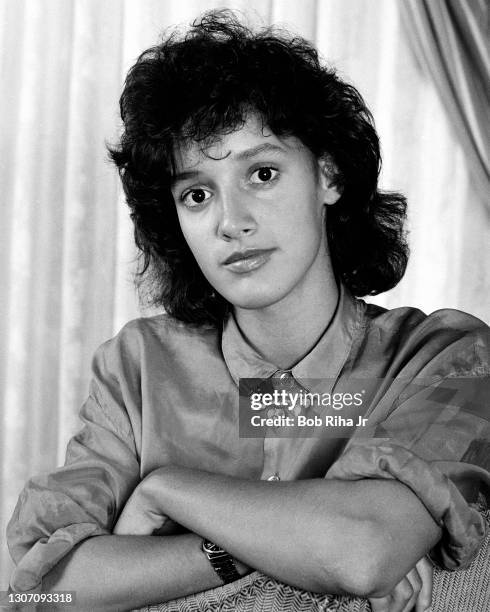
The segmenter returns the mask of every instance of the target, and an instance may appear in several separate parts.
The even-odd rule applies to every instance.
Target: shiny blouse
[[[79,542],[91,536],[110,534],[124,504],[142,478],[155,469],[171,463],[245,479],[366,478],[395,478],[410,487],[442,528],[442,539],[430,554],[434,562],[447,569],[463,568],[474,558],[485,536],[485,524],[475,505],[478,498],[489,499],[490,483],[490,329],[478,319],[456,310],[440,310],[428,316],[415,308],[384,309],[354,298],[342,286],[337,310],[328,328],[312,350],[292,370],[284,372],[262,358],[246,341],[231,315],[221,330],[191,327],[164,315],[134,320],[95,352],[89,396],[79,413],[84,426],[69,442],[64,467],[29,480],[22,492],[7,530],[9,549],[16,565],[10,584],[15,591],[38,587],[46,573]],[[336,436],[276,436],[273,429],[261,437],[240,437],[238,428],[239,378],[287,379],[296,388],[325,393],[349,390],[349,379],[375,380],[370,399],[362,409],[368,424]]]

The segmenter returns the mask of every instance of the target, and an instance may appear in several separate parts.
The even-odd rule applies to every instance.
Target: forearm
[[[77,610],[102,611],[106,612],[128,610],[173,599],[219,586],[221,582],[201,549],[202,539],[194,533],[174,536],[98,536],[86,540],[65,557],[43,580],[43,591],[58,591],[67,590],[76,591]]]
[[[373,595],[397,583],[436,542],[440,534],[439,529],[418,499],[403,485],[394,481],[364,480],[354,482],[328,481],[322,479],[291,482],[256,482],[241,480],[196,471],[176,469],[177,477],[167,477],[162,492],[163,511],[189,529],[203,534],[249,565],[284,582],[313,591]],[[373,580],[379,574],[381,580]]]

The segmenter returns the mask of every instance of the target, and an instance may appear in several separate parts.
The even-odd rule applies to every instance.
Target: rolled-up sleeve
[[[21,494],[7,529],[8,546],[16,567],[11,578],[11,587],[16,591],[34,589],[42,582],[42,578],[76,545],[88,537],[110,533],[117,517],[125,502],[139,481],[139,466],[131,424],[117,389],[116,379],[105,381],[101,374],[104,364],[103,352],[100,348],[94,359],[94,378],[91,383],[89,396],[79,413],[84,427],[70,441],[67,450],[65,466],[49,474],[35,477],[28,481]]]
[[[416,382],[408,386],[393,405],[388,418],[377,422],[377,411],[387,414],[382,398],[370,413],[367,426],[359,429],[349,442],[343,453],[327,472],[326,478],[353,480],[365,478],[384,479],[395,479],[405,484],[415,493],[442,530],[442,537],[429,555],[435,564],[445,569],[452,570],[466,567],[477,553],[485,537],[486,524],[475,502],[487,498],[490,490],[490,429],[488,405],[490,378],[483,377],[447,378],[429,386]],[[385,396],[389,402],[393,394],[389,389]]]

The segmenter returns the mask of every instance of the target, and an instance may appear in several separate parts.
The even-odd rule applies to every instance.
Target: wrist
[[[227,584],[236,581],[242,577],[242,574],[238,570],[235,559],[226,551],[216,544],[205,538],[202,541],[202,550],[216,573],[219,577],[223,584]]]
[[[252,568],[240,561],[234,557],[233,556],[233,560],[238,573],[240,577],[244,577],[245,576],[253,571]]]

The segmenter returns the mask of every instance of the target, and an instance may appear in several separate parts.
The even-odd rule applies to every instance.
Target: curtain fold
[[[489,140],[490,136],[490,61],[488,44],[490,31],[489,26],[489,6],[487,0],[407,0],[399,3],[406,26],[406,33],[411,49],[423,67],[432,78],[446,112],[469,161],[470,171],[477,185],[481,198],[490,205],[488,197],[490,182]]]

